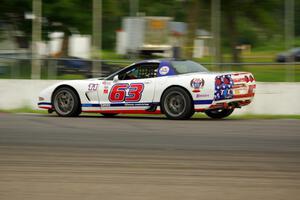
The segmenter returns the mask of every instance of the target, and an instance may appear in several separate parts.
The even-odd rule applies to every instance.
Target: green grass
[[[253,73],[257,81],[266,82],[284,82],[287,80],[293,80],[297,82],[300,82],[300,65],[292,66],[266,66],[263,65],[259,66],[244,66],[242,67],[242,71],[247,71]],[[291,70],[292,74],[288,75]]]
[[[115,53],[114,51],[103,50],[102,52],[101,50],[101,59],[106,60],[127,60],[125,59],[124,58],[124,57]]]
[[[23,108],[9,109],[0,109],[0,112],[5,113],[31,113],[42,114],[46,114],[49,112],[46,110],[42,110],[34,109],[27,107],[21,107]]]
[[[77,79],[75,80],[80,79],[85,79],[85,76],[84,75],[76,74],[63,74],[65,75],[61,75],[56,78],[59,80],[73,80]]]
[[[300,82],[300,65],[291,66],[281,65],[276,65],[272,66],[268,65],[255,65],[233,66],[226,66],[218,67],[218,68],[208,65],[209,66],[205,66],[211,71],[242,71],[251,72],[254,76],[256,80],[256,81],[263,82],[286,82],[287,80],[292,81]]]

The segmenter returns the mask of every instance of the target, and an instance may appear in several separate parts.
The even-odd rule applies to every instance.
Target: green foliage
[[[235,62],[239,61],[240,56],[236,49],[236,46],[242,44],[250,44],[253,46],[264,46],[266,41],[270,42],[270,40],[278,39],[278,35],[282,35],[283,33],[282,29],[283,23],[283,9],[282,0],[247,0],[243,1],[233,0],[228,0],[226,1],[222,1],[222,15],[225,17],[222,17],[222,37],[223,47],[225,47],[225,52],[230,46],[233,57],[233,61]]]
[[[81,34],[87,34],[91,33],[92,22],[91,1],[77,0],[49,0],[47,1],[43,1],[43,16],[48,19],[48,24],[46,24],[47,28],[52,29],[59,29],[59,27],[53,27],[53,23],[60,23],[64,26],[66,26],[70,29],[78,30]]]
[[[25,13],[30,12],[32,9],[31,0],[24,0],[20,1],[16,0],[1,0],[0,7],[0,23],[5,22],[11,25],[17,29],[23,31],[29,40],[29,35],[31,32],[31,24],[29,20],[25,20],[25,16],[24,18]]]
[[[295,27],[296,35],[299,36],[300,36],[300,2],[299,0],[295,0]]]
[[[222,11],[221,15],[222,19],[222,31],[223,47],[227,50],[230,45],[230,38],[232,31],[226,19],[228,15],[234,15],[234,19],[236,24],[236,35],[234,39],[237,43],[248,43],[254,46],[264,46],[275,38],[276,40],[283,39],[283,37],[279,38],[278,35],[283,35],[284,11],[284,0],[227,0],[223,0],[221,7]],[[91,34],[92,30],[92,4],[93,0],[43,0],[43,16],[46,20],[43,25],[44,36],[47,36],[48,31],[59,30],[63,27],[55,25],[57,22],[68,28],[72,33],[77,31],[83,34]],[[115,45],[115,31],[121,28],[121,21],[123,17],[130,15],[130,0],[102,0],[103,4],[103,28],[102,39],[104,49],[113,49]],[[149,16],[171,16],[177,21],[187,21],[187,17],[189,12],[188,6],[193,0],[167,0],[161,1],[139,0],[139,12]],[[31,31],[31,20],[24,20],[24,14],[32,11],[32,0],[2,0],[0,6],[0,20],[6,20],[20,30],[26,33],[29,39]],[[208,30],[209,31],[211,27],[211,1],[204,0],[200,0],[199,17],[195,19],[199,28]],[[300,1],[295,0],[295,13],[296,33],[300,36]]]

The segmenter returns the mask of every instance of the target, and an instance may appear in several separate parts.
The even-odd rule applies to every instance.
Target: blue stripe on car
[[[212,100],[198,100],[194,101],[195,106],[196,105],[203,104],[210,104],[214,101]]]
[[[81,105],[83,106],[81,107],[100,107],[100,104],[94,104],[86,103]]]

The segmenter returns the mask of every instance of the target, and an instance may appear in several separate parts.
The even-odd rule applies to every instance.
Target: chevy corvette
[[[247,72],[210,72],[200,64],[189,60],[148,60],[134,63],[116,72],[105,78],[98,78],[83,80],[77,80],[65,81],[51,86],[42,91],[39,97],[38,108],[47,109],[50,113],[54,111],[61,117],[72,117],[77,116],[82,112],[88,112],[99,113],[107,117],[111,117],[120,114],[165,114],[168,119],[188,119],[196,112],[203,112],[211,118],[223,118],[229,116],[236,108],[240,108],[251,103],[255,94],[256,83],[252,74]]]

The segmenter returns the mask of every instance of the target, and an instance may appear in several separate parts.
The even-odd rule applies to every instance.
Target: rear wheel
[[[219,119],[227,117],[232,114],[232,112],[235,110],[233,109],[212,109],[214,110],[209,110],[205,111],[205,114],[210,117],[214,119]]]
[[[65,117],[73,117],[77,116],[81,113],[80,102],[79,98],[73,89],[67,87],[64,87],[60,88],[56,91],[55,92],[53,96],[53,101],[52,103],[54,107],[55,112],[60,116]]]
[[[191,97],[190,96],[187,91],[182,88],[178,87],[172,87],[165,92],[162,97],[161,104],[162,112],[170,119],[189,119],[194,113],[194,109]]]

